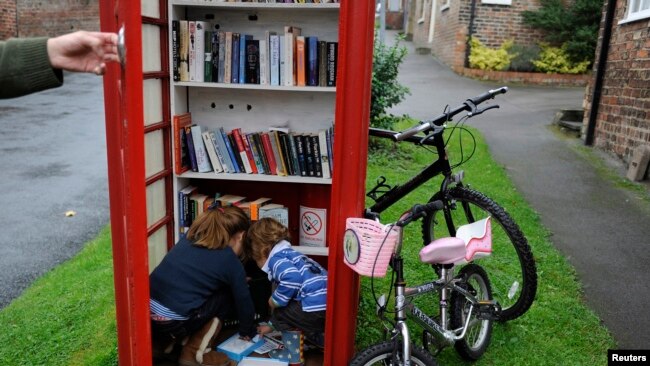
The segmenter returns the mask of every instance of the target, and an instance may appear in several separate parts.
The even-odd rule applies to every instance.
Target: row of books
[[[264,174],[271,175],[331,178],[332,166],[333,126],[313,133],[295,133],[284,127],[270,127],[267,131],[244,133],[240,127],[227,131],[222,127],[213,130],[209,130],[192,122],[190,113],[173,117],[173,128],[175,135],[175,170],[178,175],[189,170],[197,172]]]
[[[338,56],[338,43],[321,40],[315,36],[303,36],[299,27],[285,26],[283,35],[268,30],[262,39],[254,39],[252,35],[243,33],[213,29],[212,23],[204,21],[172,20],[173,81],[188,81],[281,86],[336,86],[336,68]]]
[[[270,217],[274,218],[284,225],[288,227],[288,208],[281,204],[273,203],[271,198],[263,197],[248,202],[245,197],[236,195],[228,194],[223,195],[219,193],[213,195],[209,195],[199,192],[198,188],[192,185],[187,185],[178,192],[178,213],[180,234],[185,234],[195,219],[204,212],[217,200],[220,207],[236,206],[242,209],[252,221],[266,217]]]

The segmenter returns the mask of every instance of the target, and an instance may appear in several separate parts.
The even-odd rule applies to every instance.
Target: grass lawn
[[[487,148],[475,131],[478,142],[478,148],[473,158],[462,167],[466,172],[465,182],[499,202],[517,221],[530,242],[538,265],[539,283],[537,298],[529,312],[520,319],[495,326],[490,347],[477,365],[606,365],[606,349],[615,347],[613,340],[594,314],[584,306],[580,289],[573,270],[566,261],[551,245],[548,232],[541,226],[538,216],[515,190],[501,167],[491,160]],[[107,227],[74,258],[42,277],[20,297],[0,312],[0,365],[95,365],[100,366],[117,365],[116,334],[110,233]],[[389,185],[401,182],[431,160],[431,154],[423,149],[403,144],[398,149],[387,153],[372,153],[368,169],[368,186],[372,187],[378,175],[387,176]],[[381,327],[374,313],[374,307],[368,279],[362,279],[362,296],[358,324],[357,346],[361,348],[381,338]],[[417,255],[421,242],[418,225],[411,225],[407,230],[404,254],[409,271],[406,278],[415,281],[425,280],[432,273],[429,267],[418,264]],[[384,221],[394,220],[401,212],[416,202],[426,202],[439,185],[438,180],[422,187],[382,215]],[[462,362],[451,348],[443,351],[438,358],[441,364],[457,364]],[[451,140],[452,163],[459,154],[453,151],[458,145],[457,140]],[[411,325],[413,339],[419,342],[420,334],[415,326]],[[385,281],[377,284],[381,291],[387,290]],[[466,139],[465,154],[470,146],[470,139]]]

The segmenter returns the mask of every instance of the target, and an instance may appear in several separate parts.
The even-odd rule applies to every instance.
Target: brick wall
[[[20,37],[41,36],[52,36],[79,30],[99,30],[99,9],[98,0],[69,0],[53,1],[31,0],[16,0],[16,4],[18,24],[18,34]]]
[[[650,144],[650,36],[649,32],[650,18],[630,23],[618,24],[625,16],[627,1],[619,1],[617,5],[610,43],[606,68],[594,137],[594,145],[617,156],[625,162],[629,162],[631,158],[635,147],[641,144]],[[584,122],[586,127],[591,107],[594,78],[587,88],[585,99],[585,118]],[[596,55],[600,52],[603,31],[601,22],[600,37]]]
[[[0,41],[17,35],[16,22],[16,0],[0,0]]]

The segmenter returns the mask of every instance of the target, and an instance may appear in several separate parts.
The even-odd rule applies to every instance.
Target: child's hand
[[[257,330],[258,334],[263,335],[272,332],[273,329],[270,326],[266,325],[261,325],[257,327]]]
[[[275,309],[276,308],[276,304],[275,303],[272,299],[272,297],[270,297],[268,301],[268,303],[271,309]]]
[[[240,339],[247,341],[251,341],[251,337],[247,336],[239,336],[239,340]]]

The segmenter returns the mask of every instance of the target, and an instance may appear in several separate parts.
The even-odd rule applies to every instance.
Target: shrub
[[[539,60],[532,61],[539,71],[549,73],[576,74],[581,74],[586,72],[591,62],[590,60],[575,63],[571,61],[565,46],[559,48],[550,46],[547,44],[542,44],[541,47],[542,48]]]
[[[508,51],[510,54],[514,56],[511,60],[509,70],[513,71],[524,72],[531,72],[535,71],[535,66],[532,61],[539,58],[540,51],[540,47],[536,45],[529,46],[527,45],[514,44]]]
[[[395,123],[402,118],[388,113],[388,109],[404,100],[405,96],[410,93],[408,88],[400,84],[397,79],[398,75],[399,67],[407,53],[406,47],[400,44],[404,37],[398,36],[392,46],[388,46],[375,37],[374,46],[371,98],[370,125],[377,128],[392,129]]]
[[[509,54],[508,50],[512,47],[513,43],[512,41],[507,41],[503,43],[499,49],[492,49],[483,45],[476,37],[470,37],[470,53],[469,60],[471,69],[472,68],[484,70],[494,70],[498,71],[505,70],[509,67],[511,61],[516,55]]]

